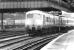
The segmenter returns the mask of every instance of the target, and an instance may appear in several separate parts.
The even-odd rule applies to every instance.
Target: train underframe
[[[37,29],[34,27],[31,28],[31,30],[28,26],[27,28],[27,32],[28,32],[30,36],[37,36],[38,35],[39,36],[46,35],[50,34],[48,35],[52,34],[59,33],[65,33],[69,30],[73,29],[73,27],[64,26],[66,27],[60,26],[51,26],[49,27],[38,27]]]

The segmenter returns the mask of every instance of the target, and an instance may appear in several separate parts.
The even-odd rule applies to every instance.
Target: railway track
[[[22,46],[12,50],[33,50],[36,49],[34,50],[39,49],[39,47],[41,47],[48,43],[49,42],[53,39],[57,37],[58,35],[59,34],[54,34],[56,35],[53,35],[40,39],[36,41],[34,41],[25,45]]]
[[[49,41],[49,38],[46,38],[36,41],[33,42],[23,46],[16,49],[13,50],[31,50],[35,49],[44,44],[48,43]],[[48,42],[46,42],[47,40]]]
[[[32,38],[30,37],[24,36],[26,37],[23,37],[12,39],[4,41],[0,41],[0,48],[11,44],[22,41],[24,40],[24,41]]]
[[[39,48],[39,46],[41,46],[49,42],[50,41],[52,41],[50,40],[58,36],[58,34],[53,34],[55,35],[50,35],[43,37],[34,37],[36,38],[32,37],[26,36],[21,37],[8,40],[2,41],[0,41],[0,50],[18,50],[29,49],[27,50],[32,49]]]
[[[56,37],[55,35],[55,37],[51,37],[45,40],[35,44],[30,47],[26,48],[28,50],[39,50],[45,45],[50,42],[50,41]]]
[[[5,32],[0,32],[0,39],[8,38],[12,37],[25,35],[28,36],[28,34],[25,30],[25,32],[15,31],[3,31]]]

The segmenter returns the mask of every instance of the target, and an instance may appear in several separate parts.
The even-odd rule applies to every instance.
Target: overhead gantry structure
[[[50,7],[61,10],[71,12],[69,11],[73,11],[70,7],[72,6],[70,5],[66,2],[62,0],[1,0],[0,3],[0,12],[4,12],[12,10],[14,11],[19,10],[19,12],[21,8],[22,12],[24,10],[33,9],[46,8],[50,8]]]

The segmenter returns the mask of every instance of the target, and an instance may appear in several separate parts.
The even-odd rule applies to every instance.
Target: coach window
[[[46,17],[46,21],[49,22],[50,22],[50,18],[48,17]]]

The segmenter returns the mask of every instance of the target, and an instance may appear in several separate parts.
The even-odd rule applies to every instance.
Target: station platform
[[[74,50],[74,30],[72,30],[68,31],[67,33],[65,33],[54,39],[42,48],[39,50]]]

